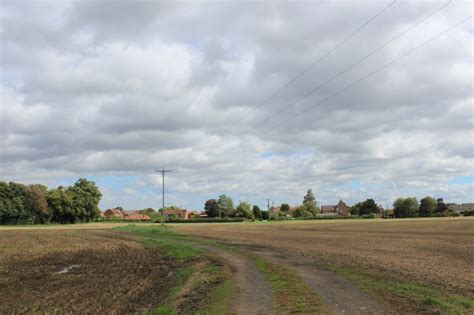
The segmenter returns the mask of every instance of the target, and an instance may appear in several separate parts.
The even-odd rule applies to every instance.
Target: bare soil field
[[[61,230],[33,230],[31,231],[0,231],[0,313],[108,313],[128,313],[156,307],[167,295],[174,282],[173,273],[180,264],[163,256],[156,248],[146,247],[135,241],[103,236],[95,235],[89,231]]]
[[[323,268],[340,267],[354,267],[365,272],[375,275],[403,281],[412,281],[470,298],[474,298],[474,218],[440,218],[438,219],[375,220],[349,220],[282,222],[273,222],[269,224],[238,224],[176,225],[176,231],[210,239],[218,240],[224,243],[244,247],[263,248],[283,252],[292,257],[301,257]]]

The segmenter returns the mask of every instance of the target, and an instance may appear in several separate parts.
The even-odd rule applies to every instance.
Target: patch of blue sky
[[[468,175],[466,176],[458,176],[451,179],[449,183],[452,184],[474,184],[474,175]]]
[[[120,176],[114,175],[107,175],[103,176],[93,175],[87,175],[83,177],[87,179],[87,180],[95,182],[99,187],[108,187],[117,190],[121,189],[126,186],[134,185],[136,178],[135,176],[127,175]],[[78,178],[66,178],[58,180],[58,185],[68,186],[72,185],[76,182]]]

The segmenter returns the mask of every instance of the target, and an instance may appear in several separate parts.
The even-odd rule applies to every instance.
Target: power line
[[[363,62],[376,53],[387,46],[391,43],[396,40],[415,27],[425,21],[436,13],[443,9],[447,6],[453,2],[451,0],[427,15],[403,31],[384,43],[373,50],[368,54],[346,68],[329,79],[320,84],[308,92],[302,97],[296,101],[284,107],[271,116],[266,118],[262,123],[265,123],[294,106],[303,100],[317,91],[322,87],[326,85],[347,72]]]
[[[365,76],[346,86],[340,90],[326,98],[304,110],[304,111],[295,115],[298,116],[305,113],[319,105],[327,101],[336,96],[341,94],[350,89],[361,82],[367,79],[373,75],[385,69],[396,62],[402,59],[431,42],[432,41],[450,31],[473,17],[474,15],[471,15],[461,21],[432,37],[421,44],[403,54],[371,72]],[[289,121],[295,117],[289,117],[289,118],[276,125],[270,129],[263,132],[262,135],[264,135],[270,132]]]
[[[354,31],[348,36],[343,40],[303,70],[294,77],[284,85],[278,89],[256,106],[248,111],[228,128],[227,127],[226,131],[234,127],[246,117],[251,113],[259,108],[265,104],[277,94],[285,89],[302,76],[312,68],[323,60],[332,53],[349,40],[379,16],[389,8],[397,2],[394,0],[386,6],[376,14]]]

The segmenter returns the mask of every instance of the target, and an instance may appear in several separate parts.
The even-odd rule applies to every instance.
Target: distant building
[[[165,210],[165,214],[169,217],[171,216],[179,218],[186,220],[188,221],[190,212],[188,210],[184,209],[180,209],[172,208],[174,209],[169,209]]]
[[[145,214],[143,210],[124,210],[124,209],[120,207],[116,207],[116,208],[107,209],[102,215],[106,218],[120,218],[126,220],[147,221],[152,219],[149,216]]]
[[[148,216],[148,215],[136,213],[132,214],[131,214],[124,217],[125,220],[142,221],[148,221],[152,219]]]
[[[334,205],[322,205],[321,208],[320,214],[325,215],[333,215],[344,216],[348,216],[350,215],[349,208],[341,199],[338,204]]]
[[[104,216],[107,218],[113,218],[111,217],[122,218],[126,216],[126,215],[125,211],[122,208],[119,207],[115,208],[108,209],[104,212]]]
[[[270,206],[270,214],[279,214],[281,211],[280,207],[276,207],[272,206],[271,208]],[[294,213],[298,208],[298,206],[290,206],[289,214],[292,215],[292,213]]]
[[[474,203],[464,203],[462,204],[453,204],[449,205],[449,210],[456,213],[463,214],[465,211],[474,210]]]

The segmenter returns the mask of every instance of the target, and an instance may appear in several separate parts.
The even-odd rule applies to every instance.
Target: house
[[[272,206],[270,209],[270,213],[273,214],[279,214],[281,211],[280,207],[276,207]],[[292,213],[294,213],[298,208],[298,206],[290,206],[289,214],[292,215]]]
[[[107,209],[104,213],[104,217],[107,218],[111,218],[113,217],[118,218],[122,218],[126,216],[127,215],[125,211],[120,207],[115,208]]]
[[[350,215],[349,208],[341,199],[338,204],[334,205],[322,205],[321,208],[320,214],[325,215],[333,215],[344,216],[348,216]]]
[[[462,214],[466,211],[473,210],[474,210],[474,203],[465,203],[461,204],[453,204],[449,205],[449,208],[452,212]]]
[[[165,214],[169,217],[171,216],[187,220],[189,219],[189,211],[185,209],[180,209],[174,208],[172,209],[167,209],[165,210]]]
[[[188,217],[189,219],[198,218],[200,217],[200,213],[197,211],[190,211],[188,215]]]
[[[123,218],[126,220],[141,221],[148,221],[152,219],[148,216],[148,215],[136,213],[128,215],[127,216]]]
[[[147,221],[152,219],[141,210],[124,210],[124,209],[120,207],[116,207],[116,208],[107,209],[103,214],[105,218],[118,218],[126,220],[143,221]]]

